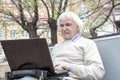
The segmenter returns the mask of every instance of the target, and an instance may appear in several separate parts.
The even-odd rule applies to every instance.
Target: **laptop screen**
[[[40,39],[28,39],[12,40],[5,40],[1,41],[1,44],[3,49],[9,65],[11,70],[13,71],[18,70],[33,69],[38,69],[47,70],[52,74],[54,74],[54,70],[51,58],[48,47],[46,40],[47,39],[42,38]]]

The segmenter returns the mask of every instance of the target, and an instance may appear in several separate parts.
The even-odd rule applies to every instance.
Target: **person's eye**
[[[61,24],[60,27],[61,27],[65,26]]]
[[[66,26],[71,26],[71,24],[69,23],[67,23]]]

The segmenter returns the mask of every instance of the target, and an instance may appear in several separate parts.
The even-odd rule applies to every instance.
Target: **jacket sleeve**
[[[105,72],[103,64],[99,53],[96,45],[95,42],[94,42],[90,40],[89,44],[88,42],[87,44],[84,48],[84,52],[83,50],[84,54],[84,64],[82,65],[71,64],[72,68],[73,68],[71,72],[73,73],[81,79],[84,80],[98,80],[102,79],[103,75],[104,77]]]

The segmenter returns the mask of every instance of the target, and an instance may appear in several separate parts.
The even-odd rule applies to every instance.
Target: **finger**
[[[54,64],[54,67],[56,67],[60,65],[61,64]]]
[[[62,66],[63,69],[69,71],[70,69],[70,67],[68,66]]]

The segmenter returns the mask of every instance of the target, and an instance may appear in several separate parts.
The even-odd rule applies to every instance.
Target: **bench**
[[[120,80],[120,34],[111,34],[113,35],[109,35],[96,38],[93,39],[96,43],[99,51],[102,58],[105,69],[105,73],[106,72],[102,80]]]

